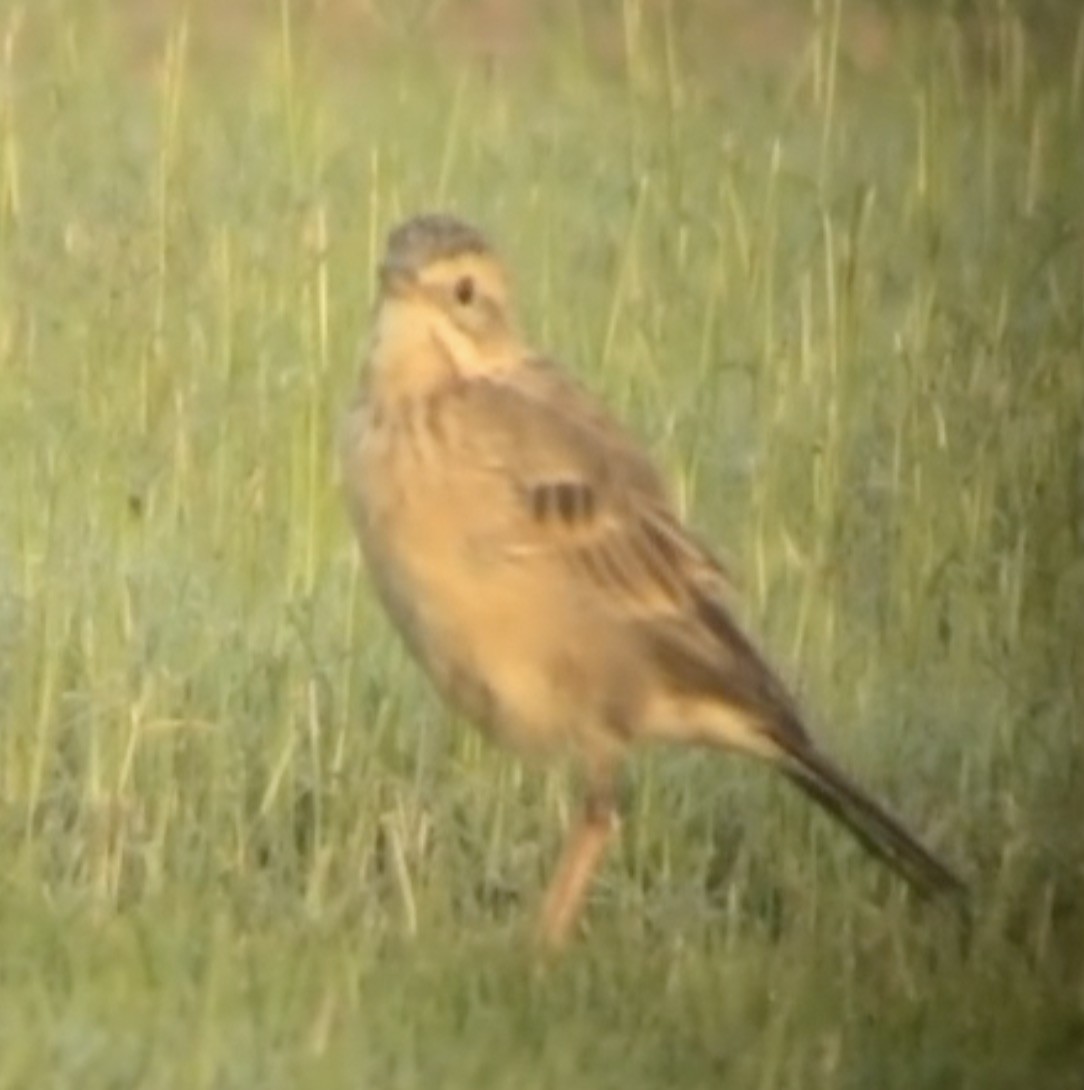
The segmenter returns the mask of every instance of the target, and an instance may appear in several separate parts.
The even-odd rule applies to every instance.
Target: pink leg
[[[566,841],[556,872],[546,891],[538,923],[538,937],[541,944],[552,951],[564,947],[581,914],[587,891],[608,845],[618,828],[617,814],[612,803],[589,799],[579,820]]]

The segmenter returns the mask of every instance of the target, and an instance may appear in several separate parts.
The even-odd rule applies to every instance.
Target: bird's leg
[[[538,938],[542,946],[552,950],[559,949],[565,945],[581,913],[587,891],[607,846],[618,829],[619,821],[612,790],[589,790],[580,816],[567,839],[555,874],[546,891],[538,923]]]

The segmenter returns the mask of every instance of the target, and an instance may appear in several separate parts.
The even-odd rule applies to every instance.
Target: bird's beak
[[[379,267],[379,277],[381,294],[387,298],[403,297],[414,285],[416,281],[413,270],[402,263],[391,260],[385,260]]]

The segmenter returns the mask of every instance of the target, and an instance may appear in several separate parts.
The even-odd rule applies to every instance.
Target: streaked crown
[[[480,230],[451,215],[440,213],[427,213],[412,218],[395,227],[388,236],[384,265],[385,270],[414,275],[435,262],[449,260],[471,254],[492,255],[492,249]]]
[[[494,352],[511,359],[510,347],[516,339],[509,287],[503,265],[480,230],[453,216],[441,213],[426,213],[408,220],[391,230],[380,271],[381,301],[413,308],[413,320],[443,321],[469,336],[475,352],[480,353],[486,366],[491,366]]]

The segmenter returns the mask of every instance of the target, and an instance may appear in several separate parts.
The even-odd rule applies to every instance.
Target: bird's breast
[[[499,739],[521,750],[544,750],[569,742],[568,732],[592,717],[594,707],[612,699],[596,674],[581,668],[594,640],[578,611],[575,596],[548,582],[537,566],[547,561],[500,547],[509,526],[516,521],[516,501],[506,480],[487,463],[474,436],[450,414],[422,399],[408,405],[363,406],[348,430],[345,476],[368,566],[383,603],[411,649],[446,698]]]
[[[483,489],[484,473],[470,457],[464,457],[462,435],[438,398],[431,396],[359,405],[348,426],[344,457],[344,477],[367,564],[388,612],[424,665],[434,674],[462,640],[458,633],[491,594],[491,582],[496,573],[480,569],[472,539],[487,517],[485,506],[476,502]]]

